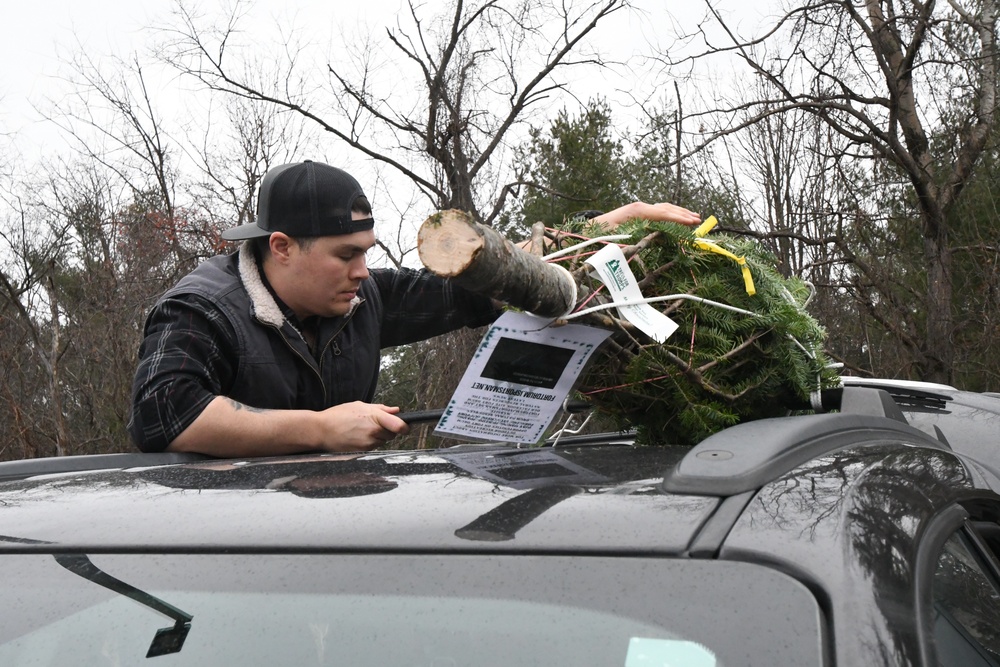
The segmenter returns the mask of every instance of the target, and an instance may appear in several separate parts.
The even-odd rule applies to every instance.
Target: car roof
[[[160,549],[264,548],[389,550],[398,549],[501,549],[517,535],[517,548],[554,549],[683,550],[693,532],[718,505],[718,499],[672,496],[654,492],[666,471],[686,454],[682,448],[641,448],[611,445],[539,450],[489,447],[423,452],[304,456],[240,460],[218,460],[43,475],[0,484],[0,504],[5,508],[2,533],[25,548],[71,547],[86,550],[143,548]]]
[[[936,385],[846,382],[838,401],[841,412],[751,421],[719,432],[692,449],[672,446],[636,447],[628,434],[565,438],[558,447],[524,448],[493,444],[460,446],[441,450],[308,455],[252,459],[218,459],[186,454],[125,454],[45,459],[0,463],[0,504],[5,509],[0,548],[105,550],[128,549],[185,549],[503,550],[507,549],[684,553],[720,507],[750,493],[822,455],[861,443],[891,443],[956,452],[994,479],[1000,400]],[[936,418],[917,427],[908,422],[913,415]]]

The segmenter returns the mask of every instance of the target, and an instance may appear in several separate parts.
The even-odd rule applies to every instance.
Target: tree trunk
[[[50,308],[51,326],[51,341],[49,353],[49,383],[52,419],[55,427],[55,448],[57,457],[66,455],[65,446],[68,441],[62,401],[62,385],[60,369],[61,343],[61,327],[59,318],[58,295],[51,275],[46,278],[45,285]]]
[[[954,325],[952,314],[953,291],[952,286],[951,255],[944,222],[932,226],[938,233],[925,235],[924,244],[924,253],[927,266],[926,342],[924,352],[925,365],[923,380],[948,384],[953,382],[954,349],[952,336]]]
[[[418,234],[418,251],[423,264],[434,274],[451,279],[457,284],[473,292],[484,295],[544,317],[558,317],[565,314],[574,306],[576,298],[576,282],[568,272],[560,266],[549,264],[532,254],[522,250],[493,230],[477,223],[465,212],[454,209],[438,213],[425,220]]]

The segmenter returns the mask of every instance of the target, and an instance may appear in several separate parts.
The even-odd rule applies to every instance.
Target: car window
[[[822,614],[813,595],[799,582],[777,571],[753,564],[629,557],[414,555],[253,555],[128,554],[60,555],[0,555],[0,589],[5,591],[0,613],[0,665],[139,665],[155,647],[155,665],[342,665],[399,667],[595,665],[617,667],[649,667],[673,664],[691,667],[821,665],[823,657]]]
[[[1000,595],[989,563],[984,560],[991,557],[978,550],[963,529],[948,539],[938,560],[933,582],[934,634],[939,664],[944,666],[967,667],[982,665],[1000,665]]]

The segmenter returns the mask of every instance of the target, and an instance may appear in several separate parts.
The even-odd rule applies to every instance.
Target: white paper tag
[[[582,325],[549,326],[551,320],[508,310],[487,331],[435,430],[436,434],[458,436],[481,440],[527,443],[538,443],[554,419],[590,356],[609,335],[610,331]]]
[[[648,304],[638,303],[643,299],[643,295],[620,247],[610,243],[585,261],[596,269],[599,278],[606,286],[621,316],[659,343],[663,343],[678,329],[678,325],[668,317]]]

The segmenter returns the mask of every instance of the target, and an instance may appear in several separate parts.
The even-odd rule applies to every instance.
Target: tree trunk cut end
[[[576,300],[576,284],[572,276],[562,267],[546,263],[541,258],[519,248],[492,229],[476,223],[469,214],[456,210],[447,210],[428,217],[418,232],[418,253],[425,267],[434,274],[449,279],[469,291],[492,298],[543,317],[561,317],[572,309]]]
[[[470,267],[486,243],[471,216],[462,211],[452,209],[435,214],[426,219],[419,231],[417,239],[419,256],[425,267],[438,276],[450,278],[460,275]]]

